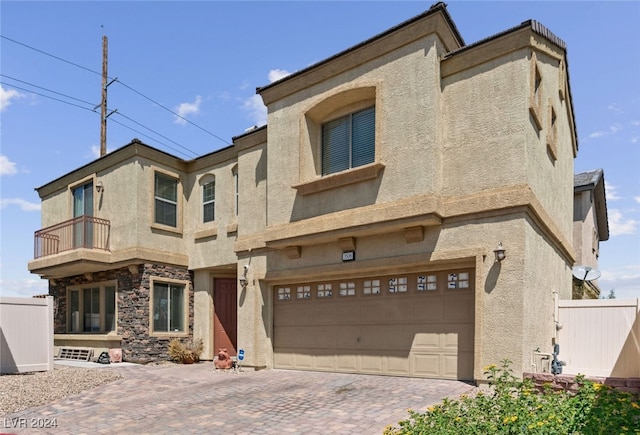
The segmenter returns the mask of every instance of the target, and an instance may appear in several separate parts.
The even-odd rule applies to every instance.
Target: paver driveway
[[[395,377],[279,370],[247,371],[238,374],[215,371],[211,362],[192,365],[172,365],[111,367],[104,370],[118,370],[125,378],[44,406],[15,413],[12,417],[37,418],[56,418],[57,428],[48,432],[59,434],[160,434],[164,433],[197,434],[381,434],[385,427],[407,417],[406,409],[422,410],[446,397],[457,396],[471,390],[472,386],[463,382]],[[47,430],[26,429],[16,433],[47,433]]]

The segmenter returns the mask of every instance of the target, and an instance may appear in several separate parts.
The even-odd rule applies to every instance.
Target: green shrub
[[[204,349],[202,340],[182,342],[179,338],[173,338],[168,345],[168,352],[170,359],[185,364],[199,362],[200,356]]]
[[[463,395],[457,400],[445,399],[442,403],[429,407],[424,413],[408,410],[409,418],[398,423],[399,427],[390,426],[385,429],[384,435],[417,434],[457,435],[462,434],[568,434],[582,435],[601,434],[640,434],[640,402],[638,397],[588,380],[579,375],[576,380],[579,385],[577,393],[553,390],[549,385],[540,393],[530,379],[520,380],[513,375],[509,360],[504,360],[500,367],[493,365],[484,368],[491,387],[472,396]]]

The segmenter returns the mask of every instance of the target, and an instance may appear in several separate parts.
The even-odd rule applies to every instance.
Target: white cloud
[[[22,280],[0,280],[0,296],[5,297],[30,297],[38,295],[48,294],[48,281],[41,279],[24,279]]]
[[[269,82],[272,83],[285,77],[291,74],[291,73],[285,70],[278,69],[274,69],[274,70],[269,71],[268,76]]]
[[[200,106],[202,101],[202,97],[200,95],[196,95],[194,103],[182,103],[176,107],[175,111],[180,117],[176,117],[174,122],[178,124],[186,124],[185,118],[190,115],[197,114],[200,112]]]
[[[40,203],[34,203],[27,201],[23,199],[15,198],[6,198],[0,199],[0,210],[10,205],[17,205],[24,211],[38,211],[42,208]]]
[[[612,185],[605,181],[605,192],[607,201],[614,201],[623,198],[616,193],[617,186]]]
[[[632,136],[630,140],[631,140],[631,143],[636,143],[640,140],[640,136]]]
[[[610,209],[608,212],[608,219],[610,234],[613,236],[635,234],[637,229],[638,221],[633,219],[625,218],[620,210],[616,209]]]
[[[640,126],[640,121],[636,120],[632,121],[631,120],[630,125],[636,126]]]
[[[5,90],[0,84],[0,111],[5,111],[12,102],[12,100],[24,97],[25,95],[13,89]]]
[[[608,131],[597,131],[589,135],[589,138],[596,138],[608,135],[612,135],[617,133],[617,132],[621,130],[622,127],[618,124],[613,124],[615,125],[610,126]]]
[[[623,111],[615,104],[608,104],[610,105],[606,108],[609,110],[621,113],[623,113]]]
[[[17,173],[16,165],[15,163],[10,161],[6,156],[2,155],[0,155],[0,175],[13,175]]]
[[[267,109],[262,100],[261,96],[256,94],[245,100],[244,100],[243,104],[242,109],[248,112],[250,118],[253,124],[257,126],[265,125],[267,122]]]
[[[640,204],[640,196],[635,196],[634,199],[636,202]]]

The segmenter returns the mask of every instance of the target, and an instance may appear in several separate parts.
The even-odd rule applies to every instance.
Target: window
[[[356,288],[355,282],[341,282],[339,286],[339,295],[342,296],[355,296],[355,292]]]
[[[203,223],[211,222],[215,220],[215,181],[213,181],[203,185]]]
[[[69,296],[68,325],[68,330],[73,333],[102,333],[111,331],[115,331],[116,327],[116,289],[115,285],[102,285],[98,284],[88,287],[69,289]]]
[[[309,286],[298,286],[297,291],[297,298],[300,299],[309,299],[311,296],[311,287]]]
[[[167,333],[172,332],[177,332],[182,333],[186,332],[185,289],[185,285],[159,282],[153,282],[152,287],[153,295],[152,302],[153,332]]]
[[[322,125],[322,174],[326,175],[374,162],[375,158],[375,107],[371,107],[333,120]]]
[[[447,276],[447,289],[465,289],[469,288],[470,280],[470,274],[467,272],[463,272],[459,273],[449,273]]]
[[[73,202],[73,219],[80,218],[74,221],[73,238],[73,246],[76,248],[82,247],[93,248],[93,224],[91,220],[87,218],[81,218],[93,216],[93,183],[92,182],[76,187],[72,190]]]
[[[155,223],[173,227],[177,227],[177,220],[178,180],[156,172],[154,184],[155,206]]]
[[[278,291],[278,300],[290,300],[291,298],[291,292],[290,288],[279,288]]]
[[[317,289],[317,298],[328,298],[332,297],[332,285],[331,283],[328,283],[324,284],[318,284]]]

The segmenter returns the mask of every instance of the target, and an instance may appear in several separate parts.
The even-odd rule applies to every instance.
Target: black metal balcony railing
[[[84,215],[40,230],[35,232],[34,247],[34,258],[36,259],[65,251],[82,248],[92,249],[109,250],[110,226],[111,221],[90,216]]]

